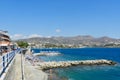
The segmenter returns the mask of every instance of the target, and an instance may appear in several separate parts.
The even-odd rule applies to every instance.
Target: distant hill
[[[25,41],[30,43],[41,44],[49,43],[54,44],[65,44],[68,45],[66,44],[79,45],[79,44],[91,46],[96,45],[101,45],[115,43],[120,43],[120,39],[116,39],[108,37],[105,36],[105,37],[96,38],[89,35],[84,36],[78,35],[80,36],[68,37],[61,37],[63,36],[59,37],[52,37],[48,38],[44,37],[37,37],[25,39],[21,39],[18,41]]]

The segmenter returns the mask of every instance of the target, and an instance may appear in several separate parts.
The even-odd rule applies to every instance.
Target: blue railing
[[[2,56],[0,56],[0,78],[2,75],[5,71],[8,66],[11,62],[15,56],[15,54],[21,49],[17,49],[17,50],[10,52],[6,53]]]

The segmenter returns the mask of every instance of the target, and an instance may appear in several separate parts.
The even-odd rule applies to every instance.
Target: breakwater
[[[42,51],[39,53],[32,54],[35,56],[56,56],[61,54],[61,53],[53,51]]]
[[[56,61],[49,62],[42,62],[37,65],[39,66],[41,70],[46,70],[54,68],[61,68],[73,66],[84,65],[114,65],[117,63],[110,60],[101,59],[99,60],[85,60],[81,61],[83,60],[77,61],[63,61],[55,62]]]

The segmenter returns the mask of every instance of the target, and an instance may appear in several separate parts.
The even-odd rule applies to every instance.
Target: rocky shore
[[[30,64],[29,66],[25,68],[25,70],[30,69],[29,71],[31,72],[35,72],[34,76],[36,77],[34,77],[35,79],[32,79],[33,77],[30,78],[33,80],[37,80],[38,77],[39,79],[40,75],[44,76],[39,80],[48,80],[46,79],[52,80],[50,79],[55,80],[59,80],[59,76],[58,76],[54,73],[53,72],[54,69],[58,68],[62,68],[76,66],[80,66],[87,65],[85,66],[98,65],[115,65],[116,63],[116,62],[109,60],[104,59],[94,60],[86,60],[72,61],[57,61],[45,62],[41,60],[40,60],[36,62],[34,57],[39,56],[37,55],[42,56],[47,56],[56,55],[60,55],[55,53],[49,53],[51,54],[47,53],[47,54],[45,53],[41,54],[37,53],[39,54],[33,54],[35,55],[29,53],[32,53],[28,50],[28,52],[29,54],[25,54],[27,55],[29,55],[24,58],[28,59],[26,60],[32,64],[31,66],[33,67],[30,68]],[[46,72],[47,70],[49,72]],[[68,78],[64,79],[67,80],[67,79]],[[32,66],[33,65],[34,63],[34,66]],[[28,75],[29,76],[31,73]],[[45,72],[43,72],[44,70]]]
[[[54,68],[61,68],[73,66],[84,65],[114,65],[117,63],[110,60],[101,59],[99,60],[85,60],[81,61],[83,60],[77,61],[64,61],[54,62],[56,61],[48,62],[42,62],[38,64],[37,64],[41,70],[46,70]]]

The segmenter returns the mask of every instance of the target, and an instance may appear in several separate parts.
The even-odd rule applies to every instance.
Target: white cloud
[[[56,29],[56,32],[59,33],[62,31],[60,29]]]
[[[15,34],[10,36],[11,38],[11,39],[15,40],[19,39],[23,39],[27,37],[21,34]]]
[[[36,34],[32,34],[27,37],[29,38],[38,37],[42,37],[42,35]]]
[[[40,35],[36,34],[32,34],[27,36],[22,34],[15,34],[10,36],[12,40],[23,39],[28,38],[39,37],[43,37]]]
[[[51,38],[53,36],[46,36],[46,38]]]

